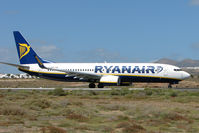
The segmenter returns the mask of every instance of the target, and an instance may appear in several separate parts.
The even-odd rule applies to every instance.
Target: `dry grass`
[[[68,114],[66,118],[69,119],[76,120],[80,122],[83,122],[88,121],[88,118],[80,114],[70,113],[72,114]]]
[[[185,98],[181,96],[181,92],[175,97],[170,96],[171,90],[160,91],[156,90],[155,91],[151,90],[153,95],[147,95],[146,91],[137,92],[137,91],[129,93],[133,96],[130,98],[125,96],[117,96],[117,98],[113,97],[110,92],[104,92],[97,94],[101,97],[107,96],[106,99],[93,99],[94,95],[89,94],[85,97],[77,96],[72,93],[66,96],[54,96],[50,95],[46,92],[35,92],[33,93],[21,91],[10,92],[2,91],[0,92],[5,97],[1,97],[0,100],[8,102],[5,103],[13,103],[6,106],[2,105],[0,112],[0,118],[5,121],[0,121],[0,129],[7,129],[7,127],[17,127],[15,128],[11,128],[7,131],[16,132],[19,130],[18,124],[24,127],[23,129],[25,133],[31,130],[31,132],[52,133],[79,132],[108,132],[129,133],[133,132],[138,133],[168,132],[195,132],[199,131],[198,125],[199,123],[199,103],[191,101],[184,103],[175,101],[176,98]],[[146,99],[141,99],[134,95],[141,93],[145,94]],[[25,100],[18,98],[20,95],[31,94]],[[197,94],[194,99],[198,99]],[[191,97],[187,94],[186,98]],[[13,101],[16,95],[17,99]],[[123,95],[122,92],[119,93]],[[12,99],[8,98],[12,97]]]
[[[41,128],[41,132],[44,133],[67,133],[66,130],[65,130],[61,128],[52,126],[47,126],[49,127],[45,127]]]
[[[13,90],[5,91],[0,90],[0,132],[24,132],[39,133],[75,133],[73,132],[82,133],[80,132],[90,133],[94,132],[99,133],[109,132],[116,133],[146,133],[187,132],[199,132],[199,92],[181,92],[172,90],[154,89],[148,89],[141,91],[128,91],[126,89],[118,91],[97,92],[81,91],[64,92],[65,96],[55,95],[46,91],[11,91]],[[62,93],[64,91],[58,91]]]
[[[5,106],[1,106],[0,109],[0,115],[10,115],[21,116],[25,116],[27,113],[24,108],[20,107],[16,105],[10,105],[12,106],[6,105]]]

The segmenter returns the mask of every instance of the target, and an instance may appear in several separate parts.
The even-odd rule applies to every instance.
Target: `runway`
[[[116,90],[120,90],[123,88],[62,88],[63,90],[74,91],[105,91]],[[0,90],[53,90],[57,88],[55,88],[0,88]],[[199,88],[173,88],[171,89],[182,91],[199,91]],[[146,88],[128,88],[128,90],[143,90]],[[159,89],[168,89],[166,88],[156,88]]]

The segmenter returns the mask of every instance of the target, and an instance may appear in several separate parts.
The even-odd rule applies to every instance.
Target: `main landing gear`
[[[97,86],[93,83],[90,83],[89,86],[89,88],[95,88]]]
[[[89,86],[89,88],[95,88],[96,87],[95,83],[90,83]],[[100,83],[96,86],[99,88],[103,88],[104,86],[104,85]]]

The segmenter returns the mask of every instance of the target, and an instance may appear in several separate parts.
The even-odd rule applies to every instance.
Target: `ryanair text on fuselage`
[[[95,73],[105,73],[103,72],[108,73],[160,73],[163,69],[163,67],[161,66],[95,66]]]

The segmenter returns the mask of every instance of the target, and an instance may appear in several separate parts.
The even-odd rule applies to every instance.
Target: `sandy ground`
[[[88,83],[82,82],[67,82],[57,81],[42,79],[1,79],[0,82],[0,88],[40,88],[38,87],[47,88],[57,88],[78,87],[88,87]],[[173,88],[199,88],[199,79],[196,77],[186,80],[182,81],[179,84],[173,85]],[[136,88],[166,88],[168,87],[168,83],[133,83],[131,87],[130,85],[129,87]],[[109,87],[108,85],[107,87]]]

